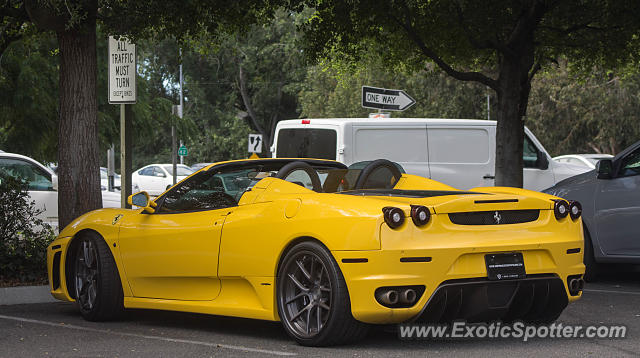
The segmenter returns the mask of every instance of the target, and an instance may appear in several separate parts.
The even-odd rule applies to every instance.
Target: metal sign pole
[[[131,177],[132,171],[132,157],[131,153],[132,149],[131,147],[132,143],[131,126],[131,105],[121,104],[120,107],[120,121],[121,143],[121,156],[120,160],[121,168],[121,208],[132,208],[127,202],[127,198],[131,195],[132,187]]]
[[[171,149],[172,157],[173,181],[173,185],[175,185],[177,181],[177,145],[176,130],[175,125],[173,125],[171,131],[172,129],[172,151]]]

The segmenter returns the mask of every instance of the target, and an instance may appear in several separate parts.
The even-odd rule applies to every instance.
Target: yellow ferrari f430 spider
[[[51,294],[60,300],[75,301],[83,317],[93,321],[115,319],[126,308],[158,309],[281,321],[288,334],[303,345],[329,345],[352,341],[363,336],[370,325],[409,322],[492,321],[496,320],[544,323],[555,320],[569,303],[581,297],[583,282],[583,237],[580,204],[529,190],[495,187],[461,191],[426,178],[405,174],[393,163],[381,158],[356,171],[334,161],[306,159],[259,159],[216,163],[199,170],[152,201],[144,191],[128,198],[135,209],[101,209],[87,213],[69,224],[48,248],[48,269]]]

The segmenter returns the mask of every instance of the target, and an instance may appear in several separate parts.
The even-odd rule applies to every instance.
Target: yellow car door
[[[236,205],[235,200],[218,186],[219,180],[213,180],[208,172],[201,172],[190,177],[156,200],[157,206],[154,213],[141,212],[136,215],[126,217],[121,224],[119,239],[121,256],[126,275],[134,297],[181,300],[214,300],[221,290],[217,271],[221,232],[226,216],[234,210]]]

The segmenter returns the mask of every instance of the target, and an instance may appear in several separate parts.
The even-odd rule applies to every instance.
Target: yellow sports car
[[[48,248],[48,269],[51,294],[58,299],[76,302],[83,317],[89,320],[115,319],[126,308],[160,309],[281,321],[287,333],[303,345],[333,345],[362,337],[370,325],[409,322],[446,322],[460,318],[471,322],[520,320],[539,323],[554,321],[568,304],[581,296],[583,281],[583,239],[580,204],[533,191],[495,187],[461,191],[426,178],[404,174],[391,161],[377,160],[356,171],[338,162],[308,159],[260,159],[214,163],[191,175],[152,201],[144,191],[128,198],[137,209],[101,209],[86,214],[69,224]]]

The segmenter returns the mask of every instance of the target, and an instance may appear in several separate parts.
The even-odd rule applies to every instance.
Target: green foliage
[[[42,212],[36,209],[28,194],[28,184],[5,173],[0,170],[0,212],[4,213],[0,217],[0,282],[15,281],[26,283],[37,282],[42,283],[47,278],[46,259],[46,248],[55,236],[52,228],[37,216]]]
[[[593,63],[611,67],[638,59],[640,3],[634,1],[600,0],[576,1],[512,1],[508,0],[486,1],[465,0],[450,1],[395,0],[373,2],[362,0],[318,0],[310,2],[316,11],[303,26],[305,37],[305,52],[312,59],[325,58],[336,52],[346,54],[354,61],[370,51],[372,43],[383,51],[383,59],[391,68],[400,64],[416,69],[423,69],[426,62],[432,60],[422,46],[454,68],[481,70],[489,77],[496,77],[502,61],[526,45],[523,41],[513,42],[525,26],[532,26],[535,43],[533,58],[542,65],[552,63],[561,55],[588,71]],[[529,24],[520,22],[534,10],[539,12],[531,17],[539,21]]]
[[[573,74],[563,60],[557,69],[540,74],[533,83],[526,124],[538,137],[553,156],[574,153],[604,153],[615,154],[640,139],[640,74],[637,70],[629,71],[620,76],[609,71],[595,70],[588,76]]]
[[[312,118],[335,117],[341,118],[366,117],[377,110],[361,108],[361,86],[366,85],[387,88],[403,89],[416,100],[416,104],[404,111],[392,113],[392,117],[457,118],[487,119],[486,103],[488,91],[486,87],[477,83],[465,83],[454,80],[438,69],[434,68],[408,73],[401,70],[389,71],[377,57],[370,56],[362,59],[358,66],[352,66],[338,58],[333,58],[318,65],[309,67],[299,98],[303,116]],[[490,113],[495,120],[495,107]]]
[[[54,36],[43,34],[37,36],[27,37],[13,43],[0,57],[0,109],[0,150],[19,153],[33,157],[45,162],[55,161],[57,156],[58,90],[58,58],[56,52],[56,42]]]

